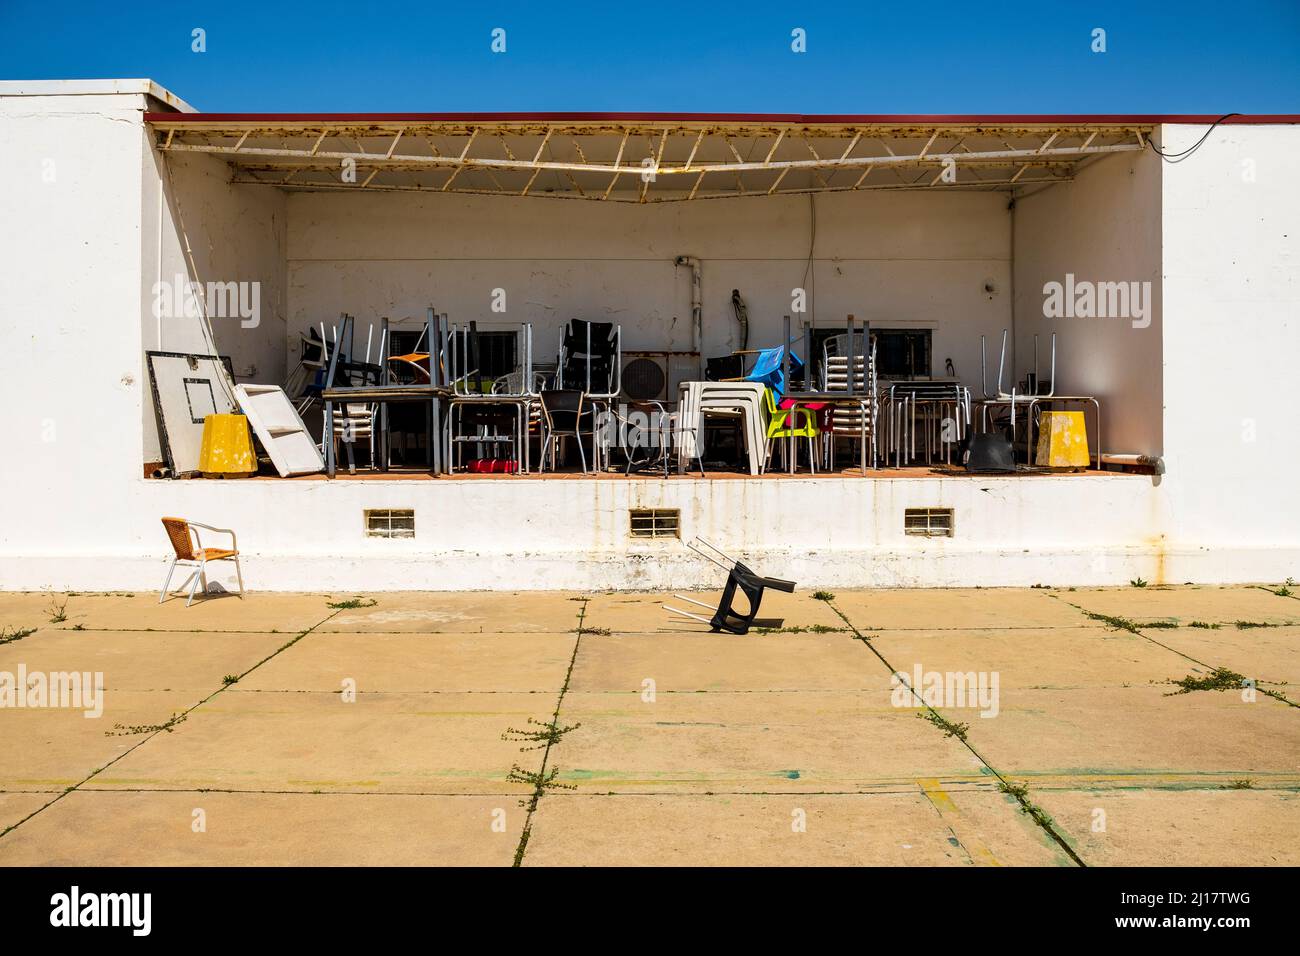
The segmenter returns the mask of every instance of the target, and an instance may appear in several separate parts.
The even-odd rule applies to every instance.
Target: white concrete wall
[[[674,257],[691,254],[702,261],[704,355],[723,355],[740,345],[729,297],[738,287],[749,306],[750,348],[779,346],[782,316],[791,312],[791,290],[805,285],[812,221],[808,196],[637,205],[557,199],[362,193],[294,193],[289,200],[290,335],[346,311],[358,316],[359,335],[382,315],[420,325],[431,303],[460,324],[475,319],[483,329],[534,322],[536,359],[554,358],[562,325],[573,317],[622,323],[625,349],[689,349],[691,342],[690,270],[674,268]],[[812,287],[818,325],[842,327],[847,313],[881,326],[933,328],[934,372],[941,375],[950,356],[963,378],[978,383],[978,337],[1010,324],[1010,221],[1004,196],[985,193],[879,192],[818,195]],[[506,290],[507,314],[490,312],[492,289]]]
[[[1033,335],[1039,335],[1039,369],[1044,378],[1050,374],[1051,333],[1057,333],[1056,394],[1097,395],[1102,405],[1103,450],[1157,455],[1161,453],[1163,417],[1161,351],[1163,327],[1161,301],[1161,161],[1149,151],[1103,156],[1080,170],[1074,181],[1046,187],[1030,187],[1015,207],[1016,376],[1004,378],[1004,388],[1017,383],[1033,368]],[[1124,317],[1044,317],[1045,283],[1065,283],[1067,274],[1086,282],[1149,282],[1153,300],[1148,325],[1142,329]],[[990,388],[995,377],[999,342],[989,339]]]
[[[209,336],[200,321],[180,315],[156,316],[153,305],[155,283],[173,284],[178,275],[206,286],[210,282],[258,283],[258,324],[235,315],[222,315],[208,311],[218,353],[231,356],[237,382],[283,383],[286,358],[287,271],[286,262],[287,195],[278,190],[231,185],[229,165],[217,158],[196,154],[163,154],[145,141],[140,218],[143,243],[141,281],[145,305],[142,334],[144,349],[211,354]],[[160,460],[154,408],[150,398],[143,410],[146,460]]]
[[[1164,258],[1164,431],[1172,546],[1248,547],[1275,554],[1271,579],[1300,578],[1300,500],[1294,492],[1300,463],[1295,395],[1300,341],[1300,126],[1218,126],[1200,149],[1185,161],[1165,166],[1162,211]],[[1190,148],[1206,131],[1205,127],[1165,126],[1164,149],[1175,152]]]
[[[0,391],[6,413],[6,462],[0,506],[0,549],[11,563],[39,553],[107,554],[131,539],[139,523],[139,513],[124,502],[141,474],[142,448],[141,407],[148,390],[141,354],[141,164],[147,96],[137,93],[69,95],[0,95],[0,272],[0,355],[5,356]],[[8,587],[17,583],[12,566],[0,579]]]

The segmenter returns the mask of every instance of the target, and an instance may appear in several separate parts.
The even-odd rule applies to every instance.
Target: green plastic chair
[[[781,409],[777,407],[773,390],[767,387],[764,391],[767,419],[765,460],[770,464],[774,439],[783,439],[790,440],[802,438],[808,439],[809,447],[809,460],[812,472],[816,474],[816,456],[815,449],[816,439],[819,434],[816,415],[813,411],[800,407]],[[789,470],[793,471],[795,459],[793,447],[787,446]]]

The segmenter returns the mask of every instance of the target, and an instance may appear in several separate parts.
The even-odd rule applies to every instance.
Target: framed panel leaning
[[[153,351],[146,353],[162,452],[173,475],[179,476],[198,472],[204,420],[207,415],[237,412],[231,393],[233,374],[229,358],[210,355]]]

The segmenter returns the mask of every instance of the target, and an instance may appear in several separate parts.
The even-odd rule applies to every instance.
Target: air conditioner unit
[[[699,373],[700,354],[692,351],[640,350],[641,351],[623,350],[621,380],[622,394],[631,400],[644,401],[677,401],[680,382],[698,379]]]

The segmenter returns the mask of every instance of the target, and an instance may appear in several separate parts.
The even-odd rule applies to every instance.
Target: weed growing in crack
[[[223,685],[228,686],[238,682],[240,676],[232,674],[227,674],[222,677]]]
[[[185,721],[187,714],[173,714],[169,720],[161,724],[143,725],[129,725],[115,724],[113,730],[104,732],[106,736],[127,736],[156,733],[162,731],[171,733],[178,724]]]
[[[1281,625],[1264,622],[1255,622],[1238,620],[1232,623],[1239,629],[1269,628],[1282,626]]]
[[[347,610],[372,607],[379,603],[374,599],[364,600],[358,597],[340,602],[332,603],[327,602],[327,607],[336,610]]]
[[[66,609],[69,599],[66,595],[60,603],[56,595],[50,592],[47,609],[50,623],[61,623],[67,620]]]
[[[835,593],[824,590],[818,590],[813,592],[812,597],[816,600],[827,602],[834,600]]]
[[[1242,675],[1226,668],[1216,668],[1207,676],[1190,675],[1178,680],[1170,680],[1181,689],[1165,696],[1172,696],[1189,693],[1195,691],[1225,691],[1242,687],[1245,679]]]
[[[762,627],[753,629],[759,634],[794,634],[807,633],[820,634],[849,632],[850,628],[844,627],[836,627],[819,624],[805,626],[773,627],[770,628]]]
[[[532,794],[526,799],[521,799],[518,805],[530,810],[534,810],[539,799],[545,791],[558,789],[569,790],[577,790],[576,785],[557,782],[559,767],[553,767],[547,772],[525,770],[515,763],[506,777],[507,782],[523,784],[533,788]]]
[[[529,717],[528,723],[538,729],[528,729],[508,728],[501,736],[502,740],[527,742],[533,745],[521,747],[521,752],[544,749],[558,742],[565,734],[580,727],[580,723],[560,727],[555,720],[544,722]]]
[[[956,723],[949,721],[934,710],[928,710],[916,716],[929,722],[944,732],[945,737],[956,737],[966,743],[966,736],[969,729],[969,723]]]
[[[1299,705],[1292,701],[1283,694],[1281,692],[1262,687],[1257,687],[1257,690],[1264,695],[1294,707]]]
[[[1166,621],[1152,621],[1135,625],[1140,629],[1175,629],[1179,626],[1176,622]]]
[[[603,627],[581,627],[578,631],[584,635],[605,636],[610,636],[612,632],[609,628]]]
[[[1130,586],[1137,588],[1145,588],[1149,582],[1139,577],[1130,581]]]
[[[1218,623],[1212,623],[1201,621],[1192,621],[1188,626],[1192,628],[1205,629],[1220,629],[1222,625]]]
[[[0,630],[0,645],[6,644],[20,640],[36,632],[37,628],[19,628],[11,629],[6,626]]]
[[[1099,621],[1114,629],[1127,631],[1134,634],[1140,634],[1137,624],[1131,620],[1126,618],[1098,613],[1094,612],[1084,611],[1085,615],[1090,619]]]
[[[1018,800],[1022,800],[1026,798],[1028,793],[1028,789],[1027,785],[1014,782],[1014,781],[1005,780],[998,783],[998,790],[1012,796]]]
[[[1030,816],[1036,824],[1046,829],[1052,829],[1054,822],[1053,818],[1044,810],[1032,802],[1028,796],[1028,785],[1012,781],[1004,780],[999,782],[998,789],[1002,792],[1011,796],[1020,804],[1021,810]]]
[[[1225,786],[1225,789],[1236,790],[1247,790],[1254,789],[1254,782],[1250,779],[1235,779]]]

